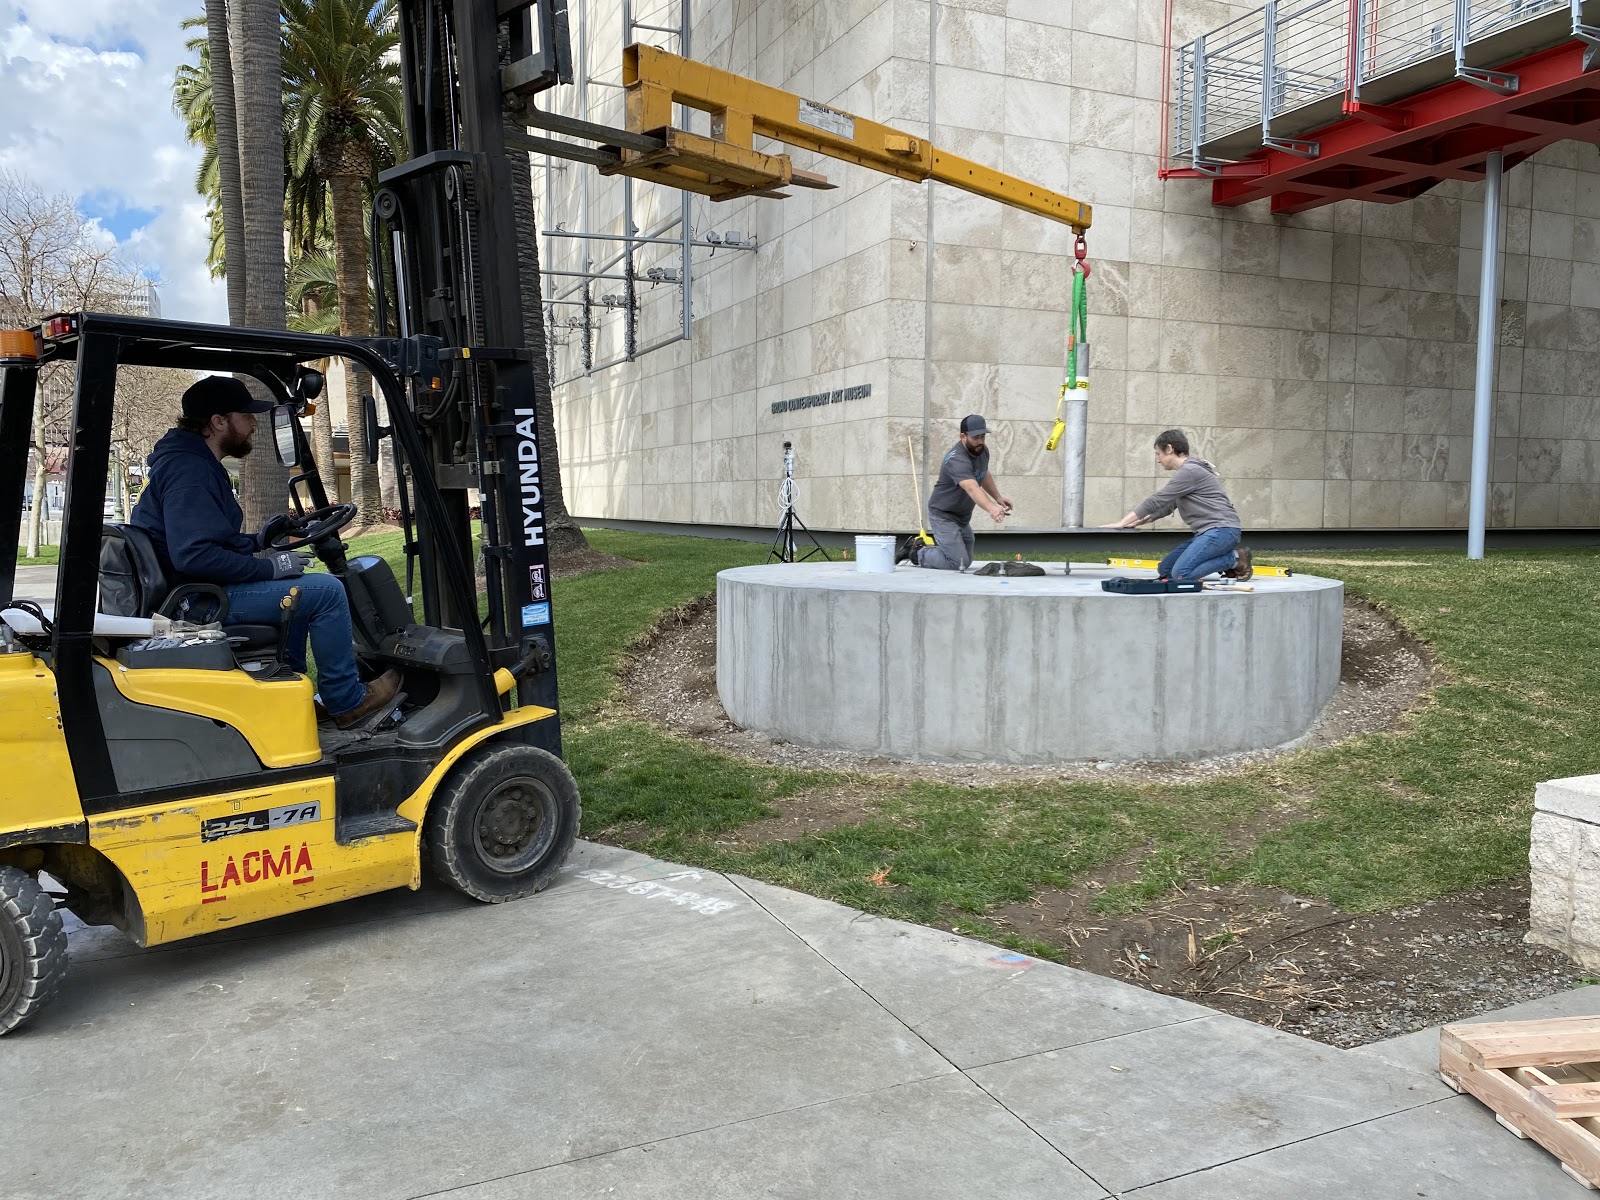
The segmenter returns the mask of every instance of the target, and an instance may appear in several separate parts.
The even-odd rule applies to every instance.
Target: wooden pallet
[[[1445,1026],[1440,1037],[1440,1075],[1455,1090],[1471,1093],[1495,1112],[1498,1122],[1518,1137],[1535,1141],[1557,1157],[1566,1173],[1590,1190],[1600,1190],[1600,1017],[1578,1017],[1543,1020]]]

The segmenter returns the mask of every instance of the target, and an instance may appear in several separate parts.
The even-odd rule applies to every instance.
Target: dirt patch
[[[1582,971],[1556,951],[1523,942],[1528,926],[1527,881],[1504,883],[1383,913],[1353,914],[1269,888],[1193,886],[1138,914],[1111,916],[1094,912],[1095,899],[1118,869],[1114,864],[1072,890],[1052,892],[988,915],[995,927],[1059,947],[1073,965],[1340,1047],[1365,1044],[1559,992],[1581,981]]]
[[[591,549],[586,549],[551,557],[550,570],[553,580],[560,580],[594,572],[628,568],[640,565],[637,561]]]
[[[1116,763],[1095,761],[1043,766],[914,763],[800,746],[737,727],[727,718],[716,691],[716,597],[708,596],[668,613],[633,651],[623,675],[625,702],[634,714],[729,753],[795,769],[821,769],[988,786],[1009,780],[1112,779],[1181,781],[1236,769],[1292,751],[1329,745],[1350,737],[1393,729],[1434,680],[1435,665],[1426,647],[1376,608],[1354,600],[1345,603],[1341,681],[1312,730],[1290,744],[1269,750],[1179,763]]]
[[[772,802],[779,811],[778,816],[745,824],[728,837],[719,840],[719,844],[743,851],[778,842],[793,841],[810,834],[824,833],[837,828],[860,823],[877,812],[885,789],[852,784],[819,789]]]

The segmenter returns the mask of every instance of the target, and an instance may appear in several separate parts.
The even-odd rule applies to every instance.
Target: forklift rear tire
[[[29,874],[12,867],[0,867],[0,1036],[23,1023],[50,1002],[60,988],[67,969],[67,937],[51,896]]]
[[[489,903],[505,902],[541,891],[553,881],[574,844],[582,813],[577,786],[563,761],[540,748],[505,743],[485,745],[471,752],[454,770],[430,805],[425,830],[431,868],[442,881],[474,899]]]

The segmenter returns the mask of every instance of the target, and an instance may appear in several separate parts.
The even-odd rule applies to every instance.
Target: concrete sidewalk
[[[16,569],[13,595],[9,597],[0,596],[0,600],[13,599],[25,599],[50,605],[54,604],[56,591],[57,569],[55,565],[19,565]]]
[[[0,1082],[12,1116],[0,1147],[0,1180],[7,1197],[451,1197],[455,1200],[591,1197],[827,1197],[1201,1200],[1549,1199],[1583,1194],[1542,1149],[1508,1135],[1475,1100],[1449,1091],[1432,1072],[1423,1036],[1358,1053],[1328,1048],[1187,1003],[926,928],[879,919],[793,892],[582,843],[562,880],[540,898],[482,907],[440,890],[389,894],[163,949],[138,952],[106,930],[76,930],[68,992],[38,1021],[0,1042]],[[1600,1012],[1600,989],[1557,998],[1566,1011]]]

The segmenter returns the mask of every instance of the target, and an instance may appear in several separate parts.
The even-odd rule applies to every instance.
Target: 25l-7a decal
[[[201,823],[201,840],[208,843],[229,837],[270,831],[320,821],[320,802],[314,801],[304,804],[283,806],[206,820]]]

